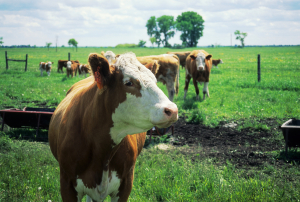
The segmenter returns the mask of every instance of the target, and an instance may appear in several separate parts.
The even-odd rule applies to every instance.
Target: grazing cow
[[[63,67],[65,67],[66,69],[68,60],[58,60],[58,68],[57,72],[60,72],[60,70],[63,74]],[[75,60],[71,60],[72,63],[79,63],[79,61],[77,60],[73,61]]]
[[[188,90],[189,83],[191,78],[193,78],[193,83],[195,87],[196,93],[196,99],[199,100],[199,91],[197,81],[201,84],[204,82],[203,93],[203,100],[205,100],[205,95],[206,93],[209,98],[209,92],[208,88],[209,80],[209,76],[211,71],[212,65],[212,55],[208,54],[206,51],[202,50],[195,50],[190,53],[186,60],[186,78],[184,91],[184,99],[186,96],[186,94]]]
[[[79,64],[78,67],[78,74],[80,78],[81,74],[85,74],[84,75],[86,79],[86,73],[87,75],[90,71],[89,65],[85,64]]]
[[[106,51],[104,54],[104,51],[101,51],[101,54],[106,57],[106,58],[109,62],[109,64],[110,64],[114,63],[112,62],[116,60],[116,55],[111,51]]]
[[[54,157],[58,160],[60,168],[60,188],[63,201],[81,201],[84,195],[88,195],[87,201],[103,201],[109,194],[112,201],[127,201],[131,191],[133,183],[135,162],[143,147],[146,136],[146,131],[155,126],[162,128],[168,127],[178,119],[178,110],[176,105],[168,99],[157,86],[155,76],[144,66],[139,63],[133,53],[127,53],[119,56],[113,66],[109,64],[106,58],[99,54],[93,53],[89,55],[88,61],[94,76],[89,77],[74,84],[67,93],[66,97],[58,106],[53,114],[50,122],[48,135],[50,147]]]
[[[179,86],[179,60],[177,56],[172,54],[164,54],[162,55],[155,55],[151,56],[137,57],[138,61],[140,62],[152,71],[155,75],[158,81],[162,82],[167,87],[169,99],[173,101],[174,96],[175,92],[177,96],[178,92]]]
[[[50,75],[50,74],[52,67],[53,62],[49,62],[51,61],[44,63],[46,62],[40,62],[39,64],[39,68],[41,72],[41,76],[43,76],[43,71],[46,71],[49,77]]]
[[[73,64],[71,61],[67,61],[67,69],[66,67],[67,71],[67,76],[68,78],[71,74],[72,79],[74,77],[74,73],[76,77],[77,74],[77,70],[78,70],[79,63],[74,62]]]
[[[218,65],[219,64],[223,64],[223,63],[222,59],[212,59],[212,67],[214,67],[218,68],[217,64]]]
[[[178,57],[180,61],[180,65],[181,65],[183,69],[185,66],[187,56],[191,53],[191,51],[187,51],[185,52],[167,52],[167,54],[174,54]]]

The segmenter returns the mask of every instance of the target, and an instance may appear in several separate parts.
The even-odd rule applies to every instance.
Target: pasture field
[[[219,153],[218,148],[213,148],[207,154],[206,145],[198,139],[193,143],[181,140],[187,137],[178,135],[178,146],[165,151],[156,148],[156,143],[147,146],[143,151],[136,164],[134,185],[129,201],[300,201],[300,180],[299,161],[292,161],[285,158],[283,154],[283,139],[277,127],[290,118],[300,118],[300,46],[296,47],[247,47],[243,49],[225,47],[217,48],[201,48],[212,54],[215,59],[221,58],[224,62],[218,69],[213,67],[209,85],[210,99],[196,101],[194,87],[191,80],[186,100],[183,100],[184,90],[185,72],[180,66],[180,80],[179,93],[174,100],[179,109],[182,126],[186,122],[192,126],[200,128],[209,128],[212,132],[228,123],[235,123],[236,127],[232,131],[239,134],[255,138],[264,137],[257,144],[253,155],[267,161],[257,166],[237,166],[236,162],[229,159],[221,161],[217,157]],[[57,73],[57,59],[68,59],[68,52],[71,52],[71,59],[86,64],[89,53],[111,50],[117,54],[131,51],[140,56],[163,54],[169,51],[186,51],[194,49],[134,48],[130,49],[114,48],[78,48],[78,53],[72,48],[59,48],[57,53],[53,47],[49,50],[42,48],[16,49],[0,49],[0,109],[10,108],[37,107],[56,107],[64,97],[69,87],[84,77],[67,78],[65,74]],[[61,201],[59,191],[59,171],[58,164],[51,153],[48,144],[32,141],[20,140],[20,136],[35,134],[35,130],[23,129],[11,129],[6,128],[5,132],[0,132],[0,201]],[[38,64],[42,61],[54,61],[51,75],[49,78],[46,73],[41,78]],[[25,64],[20,62],[9,62],[9,69],[5,70],[5,51],[8,51],[8,58],[25,59],[25,53],[29,56],[28,71],[24,72]],[[237,147],[253,148],[251,144],[244,142],[229,150],[232,154],[241,155],[243,151]],[[261,54],[261,82],[257,82],[257,54]],[[268,142],[277,145],[266,150],[258,148]],[[292,150],[289,154],[299,157],[299,150]],[[166,87],[159,83],[159,87],[167,94]],[[47,136],[47,131],[41,131],[41,136]],[[169,141],[164,138],[155,141]],[[200,99],[202,90],[200,85]]]

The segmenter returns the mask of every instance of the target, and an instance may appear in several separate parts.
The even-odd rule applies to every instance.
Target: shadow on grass
[[[9,138],[15,139],[18,140],[24,140],[35,141],[44,142],[48,142],[48,130],[43,129],[39,129],[38,134],[37,136],[36,131],[36,129],[20,128],[22,129],[16,128],[18,129],[10,129],[10,130],[5,132],[5,134],[9,136]]]
[[[286,150],[282,150],[277,157],[277,159],[283,160],[288,162],[295,163],[299,164],[300,162],[300,149],[296,147],[294,148],[289,148],[287,153],[284,151]]]

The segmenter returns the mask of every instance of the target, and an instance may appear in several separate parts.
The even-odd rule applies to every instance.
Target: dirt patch
[[[234,123],[221,124],[221,126],[215,128],[211,128],[202,124],[198,124],[186,123],[182,116],[174,125],[174,134],[176,141],[172,144],[179,146],[188,145],[190,149],[184,150],[182,151],[184,152],[192,154],[194,159],[199,158],[212,158],[217,164],[224,165],[228,160],[238,168],[250,169],[253,167],[263,167],[269,164],[280,166],[286,164],[286,161],[277,159],[272,151],[284,150],[284,141],[280,130],[278,127],[279,125],[276,120],[268,119],[263,121],[271,130],[252,129],[248,128],[239,130],[237,128],[238,124]]]

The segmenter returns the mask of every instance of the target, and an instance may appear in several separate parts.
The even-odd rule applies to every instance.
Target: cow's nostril
[[[167,108],[166,109],[165,107],[164,112],[167,116],[171,116],[172,114],[171,110]]]

